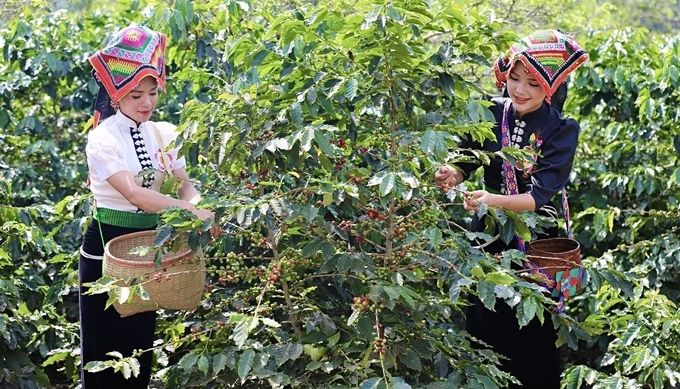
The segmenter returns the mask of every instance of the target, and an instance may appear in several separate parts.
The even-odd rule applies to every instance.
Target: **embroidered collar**
[[[145,122],[138,124],[134,120],[130,118],[119,110],[118,110],[115,115],[116,122],[122,130],[129,131],[132,129],[141,130],[141,128]]]
[[[532,127],[532,124],[537,122],[543,117],[547,114],[547,110],[549,106],[545,101],[537,110],[524,114],[521,119],[518,116],[513,105],[512,114],[512,124],[514,124],[514,120],[517,119],[525,122],[528,126],[528,127]]]

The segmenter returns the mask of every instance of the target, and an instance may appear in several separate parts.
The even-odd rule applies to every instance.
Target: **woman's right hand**
[[[222,232],[220,228],[216,223],[214,219],[215,219],[215,214],[211,211],[204,209],[191,208],[191,210],[196,216],[202,220],[206,220],[210,219],[214,221],[210,231],[212,238],[215,239],[220,236]]]
[[[460,171],[452,167],[447,165],[443,165],[435,172],[434,179],[436,184],[440,186],[445,183],[449,187],[455,186],[464,180]]]
[[[213,219],[214,219],[214,213],[210,211],[205,209],[201,209],[193,208],[191,211],[199,218],[202,220]]]

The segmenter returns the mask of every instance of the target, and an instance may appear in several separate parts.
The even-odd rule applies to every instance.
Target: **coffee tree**
[[[584,344],[574,358],[588,362],[568,370],[570,387],[577,388],[585,381],[606,388],[618,386],[663,388],[677,386],[680,381],[678,370],[680,355],[674,345],[679,339],[675,326],[680,318],[678,307],[678,250],[680,246],[677,227],[679,184],[677,164],[679,131],[675,123],[678,101],[678,40],[655,36],[643,30],[629,29],[611,32],[592,32],[588,44],[591,60],[589,71],[580,73],[575,77],[572,90],[573,100],[566,110],[580,116],[583,130],[579,159],[585,161],[575,168],[574,191],[570,192],[578,207],[575,219],[584,251],[590,258],[590,289],[575,309],[594,341]]]
[[[152,19],[158,27],[170,25],[178,47],[185,47],[201,59],[219,58],[226,63],[209,71],[178,67],[178,78],[195,77],[197,98],[184,106],[179,144],[194,165],[210,164],[199,180],[227,233],[218,243],[206,248],[211,268],[209,295],[188,330],[177,332],[174,327],[164,333],[173,348],[189,350],[165,374],[166,385],[173,387],[258,387],[262,385],[310,387],[496,387],[513,379],[497,368],[498,357],[488,350],[475,349],[460,325],[468,292],[476,294],[492,309],[498,298],[518,306],[518,318],[523,324],[535,317],[550,321],[549,302],[534,284],[516,277],[509,262],[522,260],[519,251],[495,258],[470,245],[469,237],[489,238],[469,233],[455,188],[446,193],[431,183],[434,170],[443,162],[465,158],[455,146],[459,136],[470,135],[478,139],[491,136],[488,110],[480,87],[463,77],[469,67],[490,67],[489,59],[515,38],[496,21],[468,13],[455,4],[432,10],[427,2],[399,1],[388,4],[362,0],[349,11],[349,4],[306,5],[274,10],[241,2],[200,6],[176,1],[174,9],[156,12]],[[485,210],[502,226],[504,240],[529,231],[520,215],[495,210]],[[164,228],[181,229],[188,224],[175,212]],[[563,341],[573,335],[568,317],[554,317],[565,326]],[[180,63],[188,54],[170,50],[170,64]]]
[[[461,323],[468,296],[475,293],[486,305],[512,304],[522,325],[535,317],[557,326],[560,344],[566,345],[564,388],[671,387],[679,383],[677,344],[677,138],[677,39],[658,38],[641,30],[585,33],[589,14],[578,11],[591,3],[564,3],[566,17],[555,26],[577,32],[592,58],[573,78],[565,112],[581,123],[580,145],[569,190],[575,232],[583,247],[589,283],[565,314],[556,315],[538,287],[509,268],[524,257],[514,250],[495,257],[485,254],[482,245],[491,236],[467,232],[469,216],[461,207],[463,191],[477,188],[478,176],[457,188],[435,188],[432,173],[440,164],[467,158],[455,146],[459,136],[487,137],[491,135],[485,95],[494,92],[489,62],[532,23],[508,24],[522,17],[509,2],[374,2],[221,1],[175,2],[119,2],[103,5],[97,12],[77,14],[54,10],[48,2],[33,2],[12,20],[3,19],[0,95],[0,202],[0,386],[14,388],[74,386],[78,383],[77,256],[82,230],[91,215],[82,150],[95,89],[86,60],[111,32],[136,21],[168,33],[168,92],[162,96],[155,119],[180,123],[179,145],[190,163],[190,173],[206,197],[202,205],[215,210],[226,235],[210,243],[200,222],[178,209],[165,212],[158,241],[167,241],[186,231],[193,246],[203,246],[209,269],[205,298],[196,312],[159,311],[158,342],[153,349],[156,365],[153,387],[496,388],[513,380],[498,370],[498,355],[473,346]],[[527,226],[540,226],[541,220],[532,215],[482,209],[501,229],[501,239],[530,238]],[[133,375],[136,355],[94,363],[90,369],[114,368]],[[553,19],[557,6],[548,11],[529,1],[533,21]],[[610,25],[601,14],[595,25]],[[523,156],[504,151],[511,160]],[[493,156],[477,153],[482,162]]]

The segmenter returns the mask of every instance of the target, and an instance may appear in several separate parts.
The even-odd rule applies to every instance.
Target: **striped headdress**
[[[93,67],[93,74],[100,87],[95,105],[94,122],[94,128],[102,120],[116,112],[111,103],[115,104],[123,97],[138,85],[141,79],[147,76],[151,76],[155,78],[160,89],[165,90],[165,58],[166,36],[143,26],[130,26],[118,32],[105,47],[93,55],[89,59]]]
[[[588,53],[581,48],[572,37],[558,30],[539,30],[525,37],[510,48],[506,54],[500,56],[494,64],[494,70],[497,81],[497,86],[501,88],[506,83],[508,76],[514,65],[518,61],[522,62],[526,67],[530,75],[536,79],[547,94],[548,103],[551,97],[561,84],[565,82],[569,74],[588,59]]]

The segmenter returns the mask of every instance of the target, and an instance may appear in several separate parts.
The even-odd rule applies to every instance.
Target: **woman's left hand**
[[[479,204],[482,203],[486,204],[488,206],[492,206],[495,195],[484,190],[479,190],[468,193],[470,194],[464,198],[464,208],[468,211],[477,212]]]
[[[213,240],[214,240],[220,237],[223,233],[223,232],[220,226],[215,223],[215,220],[213,224],[211,227],[211,228],[210,232]]]

